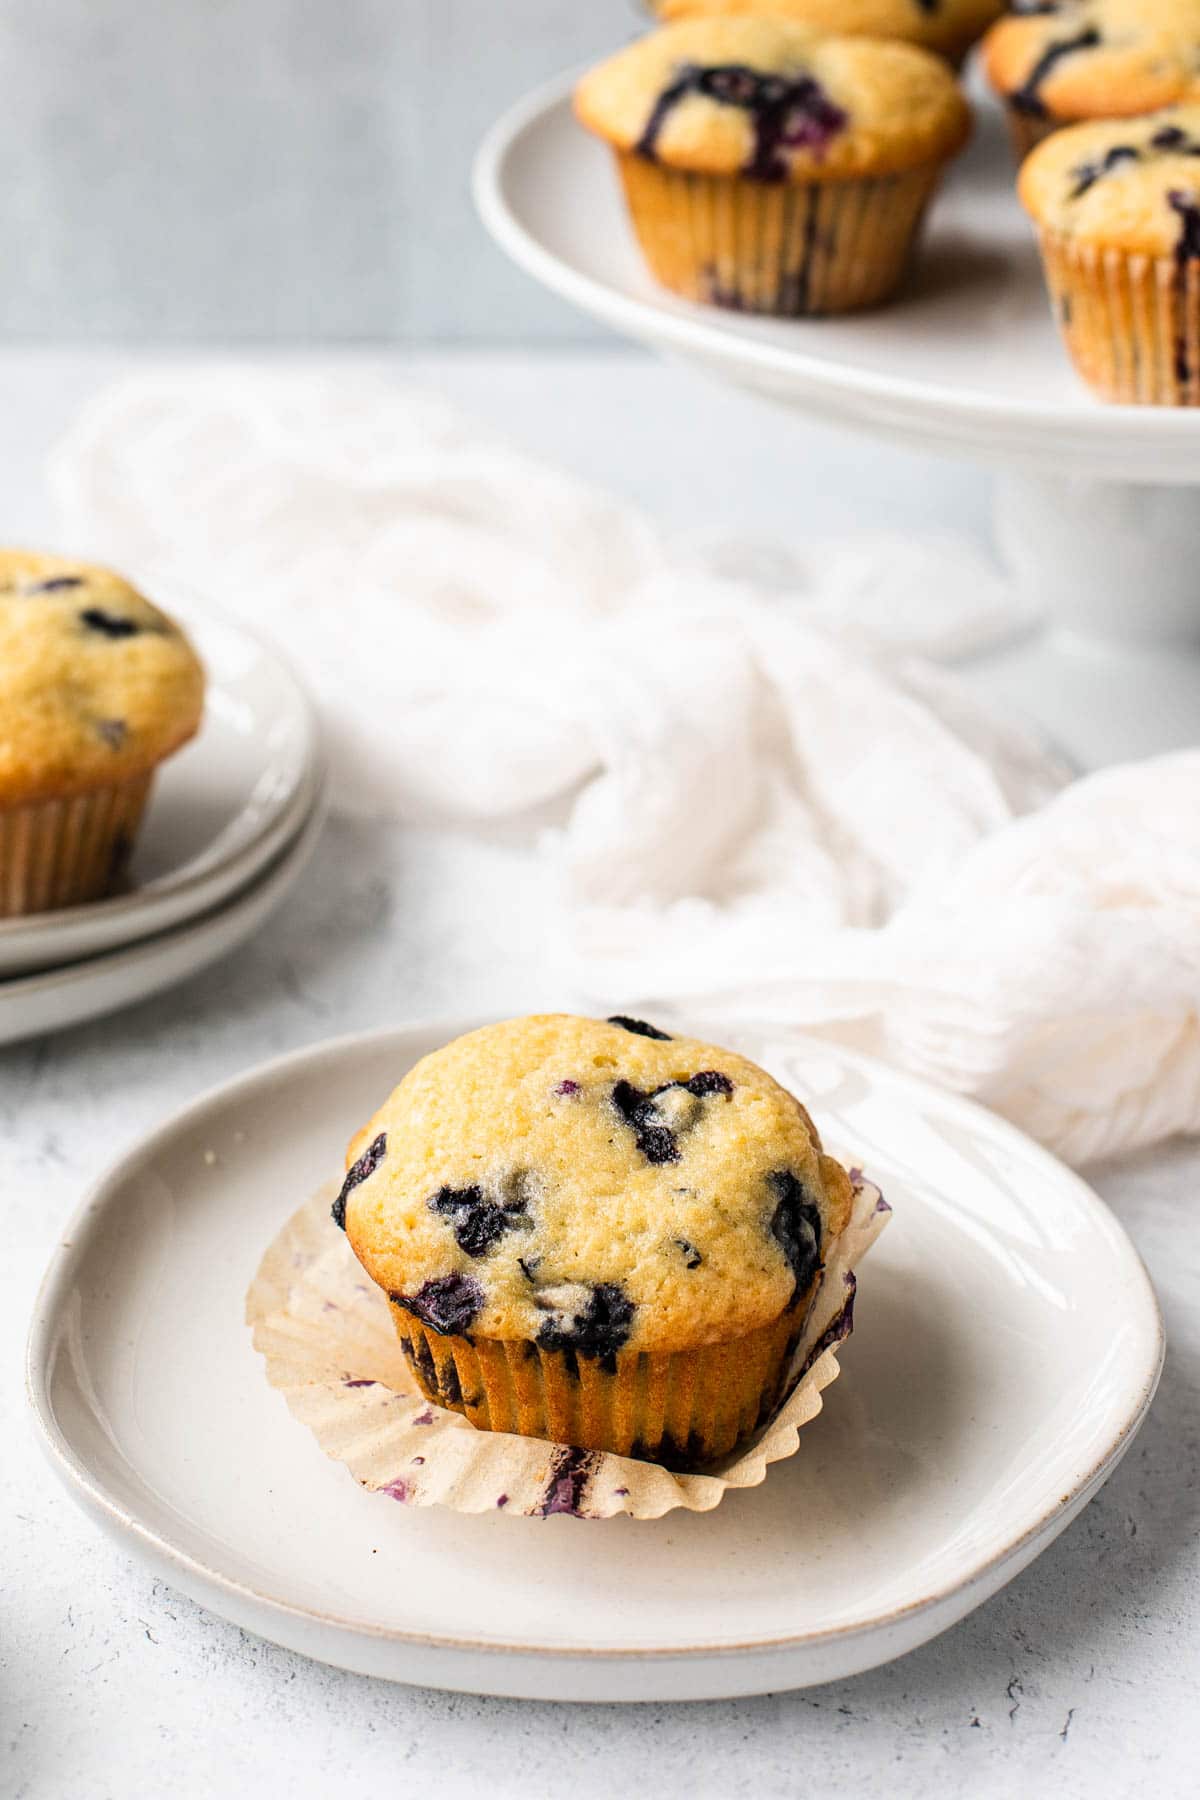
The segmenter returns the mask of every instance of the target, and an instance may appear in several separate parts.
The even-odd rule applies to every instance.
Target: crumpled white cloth
[[[1065,787],[1065,771],[1020,732],[986,717],[952,676],[911,652],[963,651],[1011,628],[1016,608],[992,568],[963,540],[867,536],[794,555],[758,544],[679,549],[632,509],[514,451],[443,404],[365,370],[316,373],[207,367],[128,381],[93,403],[57,451],[50,470],[66,541],[130,568],[169,572],[282,640],[322,702],[342,807],[406,820],[526,820],[548,865],[561,951],[580,999],[630,1007],[671,1002],[714,1018],[767,1020],[837,1037],[986,1101],[1077,1162],[1200,1125],[1200,751],[1113,770]]]

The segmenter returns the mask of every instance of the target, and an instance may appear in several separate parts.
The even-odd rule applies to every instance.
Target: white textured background
[[[155,0],[6,0],[0,8],[0,339],[54,341],[318,340],[581,341],[599,330],[538,291],[494,250],[473,219],[467,184],[470,158],[485,129],[510,102],[547,77],[616,46],[638,28],[633,0]]]

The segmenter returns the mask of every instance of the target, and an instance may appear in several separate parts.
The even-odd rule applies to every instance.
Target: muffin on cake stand
[[[1074,375],[1051,316],[1032,232],[1015,197],[1011,156],[999,108],[986,97],[979,103],[976,139],[932,211],[921,257],[907,291],[881,310],[843,318],[776,321],[689,303],[656,286],[639,254],[605,150],[578,127],[571,114],[572,76],[561,78],[517,105],[492,129],[477,155],[473,185],[482,220],[503,249],[536,280],[620,332],[798,412],[926,451],[977,460],[995,469],[994,534],[1001,559],[1042,620],[1041,630],[958,669],[981,696],[1034,719],[1084,768],[1200,741],[1200,409],[1105,405]]]

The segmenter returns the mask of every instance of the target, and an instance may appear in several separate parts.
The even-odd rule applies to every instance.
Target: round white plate
[[[0,922],[0,977],[54,968],[136,942],[212,910],[265,867],[297,831],[313,805],[320,780],[317,726],[309,699],[284,660],[238,624],[177,605],[169,594],[163,602],[182,619],[204,662],[208,677],[205,718],[197,738],[161,767],[132,864],[128,892],[86,905]],[[147,591],[161,597],[161,585],[148,582]]]
[[[672,1513],[657,1522],[517,1519],[405,1508],[364,1490],[324,1455],[268,1385],[243,1320],[244,1295],[265,1246],[290,1211],[340,1164],[346,1140],[415,1060],[466,1026],[446,1023],[342,1040],[277,1061],[197,1102],[132,1150],[95,1188],[64,1234],[39,1298],[28,1349],[28,1386],[45,1449],[76,1498],[155,1573],[246,1629],[340,1666],[400,1680],[499,1694],[593,1700],[706,1698],[816,1683],[866,1668],[921,1644],[987,1598],[1045,1547],[1091,1497],[1131,1442],[1155,1391],[1163,1347],[1158,1308],[1144,1268],[1114,1217],[1082,1182],[1009,1126],[973,1106],[834,1048],[741,1032],[739,1042],[809,1099],[834,1150],[863,1163],[894,1203],[894,1218],[862,1270],[856,1332],[843,1354],[843,1372],[795,1456],[709,1514]]]
[[[575,124],[570,107],[573,76],[560,78],[510,110],[489,133],[477,156],[473,186],[482,220],[507,253],[541,283],[618,330],[832,422],[851,424],[931,449],[952,449],[1054,473],[1176,484],[1200,481],[1200,418],[1186,409],[1104,406],[1075,378],[1049,314],[1033,233],[1014,196],[1014,165],[998,110],[987,98],[979,100],[975,141],[953,170],[934,206],[913,285],[896,302],[878,311],[839,319],[776,321],[688,304],[656,285],[646,270],[629,226],[609,149]]]
[[[0,981],[0,1045],[70,1027],[130,1005],[183,980],[227,954],[252,935],[286,895],[304,869],[320,831],[324,815],[324,790],[319,782],[307,816],[296,835],[243,891],[202,917],[133,945],[44,973]]]

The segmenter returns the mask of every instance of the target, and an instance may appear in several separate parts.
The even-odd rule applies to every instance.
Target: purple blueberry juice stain
[[[570,1079],[565,1079],[556,1085],[552,1092],[558,1097],[568,1097],[577,1096],[582,1091],[579,1083]]]
[[[1200,256],[1200,201],[1195,194],[1172,188],[1167,195],[1168,204],[1182,219],[1180,235],[1175,248],[1175,259],[1181,263]]]
[[[712,305],[734,312],[742,312],[747,310],[745,298],[740,289],[727,283],[721,271],[713,264],[706,264],[703,269],[700,278],[704,295]]]
[[[373,1378],[343,1378],[342,1385],[347,1388],[354,1389],[373,1387],[377,1384]]]
[[[1182,385],[1190,382],[1193,374],[1188,347],[1187,317],[1189,265],[1200,256],[1200,202],[1195,194],[1178,189],[1171,189],[1167,195],[1168,204],[1181,218],[1181,228],[1174,252],[1177,271],[1176,284],[1179,309],[1179,321],[1174,348],[1174,368],[1177,381]]]
[[[628,1497],[630,1490],[626,1487],[619,1487],[614,1490],[614,1496],[619,1497]]]
[[[403,1477],[398,1477],[381,1487],[378,1491],[403,1504],[409,1500],[411,1491],[410,1485]]]
[[[424,1465],[426,1458],[422,1455],[416,1455],[411,1460],[412,1466],[419,1466]]]
[[[611,1015],[605,1021],[632,1034],[656,1041],[668,1042],[672,1041],[669,1035],[649,1023],[624,1015]]]
[[[447,1276],[426,1281],[416,1293],[410,1296],[392,1292],[388,1298],[441,1335],[458,1335],[466,1330],[483,1308],[484,1298],[480,1284],[470,1276],[454,1273]]]
[[[698,1432],[692,1431],[682,1443],[665,1430],[656,1442],[647,1444],[636,1440],[629,1453],[633,1460],[650,1462],[680,1473],[702,1467],[706,1460],[703,1439]]]
[[[84,586],[84,578],[80,576],[59,576],[21,586],[20,591],[25,594],[34,595],[64,591]]]
[[[440,1376],[440,1387],[448,1405],[452,1407],[461,1406],[464,1402],[463,1392],[461,1382],[456,1364],[451,1359],[446,1365]]]
[[[509,1497],[507,1493],[502,1493],[497,1498],[495,1504],[498,1509],[504,1509],[509,1503]]]
[[[411,1361],[426,1389],[431,1395],[440,1399],[437,1368],[429,1346],[424,1340],[417,1340],[410,1349],[406,1346]]]
[[[857,1283],[854,1274],[847,1272],[844,1276],[845,1298],[842,1306],[820,1336],[810,1348],[797,1378],[801,1379],[826,1350],[834,1347],[850,1335],[853,1329],[855,1300]]]
[[[425,1409],[414,1417],[411,1422],[415,1426],[429,1426],[435,1424],[434,1416],[430,1408],[426,1407]]]
[[[380,1133],[346,1174],[342,1187],[331,1208],[331,1216],[335,1224],[344,1231],[347,1198],[351,1192],[374,1172],[386,1155],[387,1147],[386,1133]]]
[[[578,1517],[584,1516],[583,1503],[589,1481],[599,1460],[594,1453],[568,1447],[561,1447],[555,1451],[551,1462],[549,1478],[540,1503],[535,1509],[535,1516],[547,1517],[557,1513]]]
[[[765,74],[745,66],[732,64],[708,67],[685,65],[657,99],[635,151],[652,162],[657,159],[657,142],[672,111],[693,93],[749,114],[754,134],[754,150],[743,171],[748,178],[768,183],[786,180],[789,166],[782,152],[787,149],[807,149],[820,160],[832,139],[847,127],[848,115],[812,76]]]
[[[125,744],[128,734],[128,728],[124,720],[114,718],[96,720],[95,727],[97,735],[111,750],[118,750]]]
[[[109,871],[110,881],[115,881],[123,874],[132,856],[133,846],[132,838],[123,831],[119,831],[114,840],[109,861]]]

